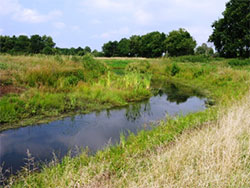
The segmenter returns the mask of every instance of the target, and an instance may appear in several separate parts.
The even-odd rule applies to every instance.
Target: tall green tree
[[[52,37],[44,35],[43,37],[42,35],[42,42],[45,47],[55,48],[53,47],[55,47],[55,43],[53,41]]]
[[[7,36],[0,36],[0,52],[3,53],[11,53],[11,51],[13,51],[15,46],[16,40],[17,40],[15,36],[11,37]]]
[[[35,54],[40,53],[41,53],[43,49],[45,46],[41,36],[37,35],[32,35],[30,39],[30,52]]]
[[[130,55],[130,40],[125,38],[122,38],[119,42],[117,46],[117,55],[120,57],[129,57]]]
[[[89,46],[86,46],[84,49],[85,53],[91,53],[92,50],[91,49]]]
[[[196,42],[192,37],[189,32],[182,28],[178,29],[180,30],[175,30],[169,33],[165,41],[167,53],[168,55],[173,56],[191,55],[194,54],[194,49],[196,46]]]
[[[203,55],[210,56],[214,54],[214,52],[213,48],[209,47],[208,47],[206,43],[201,44],[203,45],[197,47],[195,51],[196,54],[199,55]]]
[[[19,38],[18,36],[15,42],[14,51],[17,53],[29,53],[29,49],[30,41],[28,37],[24,35],[20,35]]]
[[[105,57],[113,57],[117,56],[117,50],[118,42],[116,41],[109,41],[109,42],[104,44],[102,48],[103,52]]]
[[[164,41],[165,43],[166,36],[164,33],[156,32],[152,32],[142,36],[141,39],[141,44],[140,48],[141,56],[144,57],[149,57],[147,58],[156,57],[160,57],[164,53],[166,49],[165,48]]]
[[[219,52],[220,56],[227,57],[249,57],[250,53],[250,0],[231,0],[226,4],[226,8],[223,14],[223,18],[216,21],[212,24],[213,32],[211,36],[209,37],[209,41],[214,43],[217,51]]]
[[[140,51],[141,43],[141,37],[137,35],[132,35],[134,36],[131,36],[129,40],[130,40],[130,48],[129,46],[130,50],[130,56],[135,57],[137,57],[141,55]]]

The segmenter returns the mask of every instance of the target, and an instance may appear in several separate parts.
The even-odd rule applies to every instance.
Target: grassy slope
[[[184,183],[190,187],[201,186],[221,187],[228,186],[235,187],[239,186],[244,187],[249,185],[249,128],[248,124],[249,104],[249,98],[244,99],[241,103],[232,102],[241,99],[249,89],[249,73],[241,69],[237,70],[230,68],[224,60],[207,64],[189,63],[177,63],[180,70],[175,76],[171,76],[172,66],[171,60],[151,60],[151,65],[150,69],[154,74],[155,79],[167,79],[194,87],[198,87],[206,93],[216,101],[217,105],[204,111],[167,121],[163,121],[151,131],[140,131],[137,136],[131,134],[127,140],[122,137],[119,145],[111,147],[99,152],[94,156],[89,157],[85,153],[73,159],[69,157],[65,157],[61,163],[53,167],[45,167],[42,172],[33,174],[25,173],[20,174],[18,182],[14,187],[117,187],[135,187],[162,186],[168,183],[172,186],[181,187]],[[10,180],[11,185],[16,177]]]
[[[36,56],[32,57],[24,56],[0,56],[0,80],[1,88],[10,85],[13,87],[21,88],[25,91],[20,95],[11,94],[0,98],[0,131],[5,129],[17,127],[30,124],[52,120],[56,118],[77,113],[86,113],[90,111],[119,106],[123,106],[128,104],[128,102],[141,100],[150,96],[149,85],[150,87],[150,77],[146,77],[136,73],[129,73],[122,76],[119,76],[110,72],[105,64],[95,60],[88,56],[82,58],[78,57],[44,56]]]

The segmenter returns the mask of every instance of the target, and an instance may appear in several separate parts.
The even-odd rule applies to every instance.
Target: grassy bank
[[[6,91],[0,97],[0,131],[8,128],[12,128],[35,123],[44,122],[71,114],[82,113],[86,113],[91,111],[126,105],[130,102],[137,101],[147,98],[151,95],[150,90],[150,84],[151,76],[134,72],[129,72],[121,76],[113,73],[107,65],[94,59],[88,55],[83,57],[43,56],[37,56],[33,57],[25,56],[0,56],[0,75],[1,73],[0,83],[1,91]]]
[[[233,187],[242,186],[248,186],[249,168],[249,140],[248,135],[249,131],[247,119],[249,118],[249,98],[243,98],[249,90],[249,83],[250,77],[249,72],[243,69],[234,69],[228,64],[228,60],[211,60],[204,62],[187,62],[182,59],[173,61],[173,59],[149,59],[143,63],[133,62],[125,67],[125,72],[144,74],[145,66],[147,69],[147,73],[151,73],[152,79],[158,88],[164,87],[167,81],[178,83],[191,87],[197,88],[209,97],[216,105],[204,111],[173,119],[166,121],[162,121],[150,131],[140,131],[136,136],[132,134],[126,139],[122,136],[120,144],[108,148],[103,151],[99,151],[95,156],[88,156],[86,152],[75,158],[65,157],[62,162],[54,166],[44,167],[40,173],[30,173],[30,171],[25,171],[10,179],[9,186],[18,187],[138,187],[159,186],[167,185],[175,187],[180,187],[185,184],[190,187],[197,186],[207,186],[218,187],[229,186]],[[237,117],[239,111],[241,116]],[[232,156],[232,159],[226,156]]]

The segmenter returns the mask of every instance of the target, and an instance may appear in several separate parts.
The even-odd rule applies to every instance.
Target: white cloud
[[[73,25],[72,27],[71,25],[71,30],[74,31],[80,31],[80,27],[77,25]]]
[[[92,24],[96,24],[95,25],[103,23],[98,19],[93,19],[89,22]]]
[[[153,18],[152,14],[149,13],[143,10],[139,10],[135,12],[134,16],[137,23],[143,25],[147,25],[151,23],[153,19]]]
[[[127,27],[123,27],[118,29],[105,32],[99,35],[94,35],[93,38],[97,38],[108,39],[112,38],[114,39],[118,37],[124,37],[124,35],[128,35],[130,33],[130,29]]]
[[[66,27],[66,24],[62,22],[57,22],[53,23],[53,26],[58,29],[62,29]]]
[[[17,21],[31,23],[39,23],[48,21],[56,18],[61,16],[62,14],[62,12],[57,10],[53,11],[50,11],[50,12],[46,14],[42,14],[38,12],[39,11],[32,9],[22,7],[18,0],[0,0],[0,15],[11,15],[12,19],[16,20]]]
[[[127,10],[132,8],[132,3],[131,5],[130,1],[118,0],[86,0],[82,2],[82,5],[85,9],[87,6],[87,8],[91,7],[90,8],[98,9],[100,11],[112,11],[112,12],[116,11],[120,12],[121,11],[127,11]]]

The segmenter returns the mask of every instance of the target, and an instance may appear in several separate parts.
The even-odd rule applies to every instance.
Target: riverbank
[[[108,148],[104,151],[98,152],[95,156],[89,157],[85,153],[75,158],[65,157],[63,161],[55,166],[44,168],[41,173],[29,174],[21,174],[18,178],[18,183],[13,185],[13,187],[141,187],[164,186],[168,185],[174,187],[179,187],[183,186],[192,187],[202,186],[222,187],[226,186],[233,187],[249,187],[249,182],[250,147],[249,138],[249,114],[250,100],[248,93],[245,98],[238,102],[234,102],[229,108],[210,108],[203,112],[200,112],[168,121],[161,121],[159,125],[151,131],[142,131],[136,136],[131,134],[127,140],[122,137],[119,145]]]
[[[160,178],[170,174],[167,170],[172,168],[168,166],[160,171],[163,175],[158,178],[159,173],[153,171],[158,166],[154,166],[153,162],[159,165],[167,164],[174,165],[165,161],[162,163],[156,163],[158,158],[162,158],[163,153],[185,141],[178,141],[178,139],[182,140],[182,135],[191,134],[195,139],[199,134],[204,136],[204,132],[199,131],[222,130],[234,132],[235,129],[220,128],[221,122],[224,117],[230,117],[229,111],[233,111],[235,115],[240,109],[234,108],[235,105],[240,108],[244,104],[249,104],[247,99],[243,99],[249,89],[249,73],[242,69],[234,69],[229,67],[226,62],[194,63],[181,62],[177,63],[171,63],[168,59],[160,60],[155,59],[150,62],[150,71],[159,78],[169,78],[173,81],[199,88],[215,101],[216,105],[204,111],[160,122],[152,131],[140,131],[136,136],[132,134],[126,139],[123,135],[119,144],[98,152],[95,156],[90,156],[85,152],[76,158],[65,157],[61,163],[48,167],[44,167],[40,173],[31,173],[28,169],[17,176],[10,178],[9,184],[15,187],[103,187],[120,187],[154,185],[162,185],[167,182]],[[179,176],[172,172],[173,183],[175,180],[177,185],[181,185],[182,179],[177,177],[185,177],[185,164],[179,163]],[[203,159],[198,154],[199,158],[193,158],[191,168],[186,168],[192,171],[193,165],[198,165],[195,161]],[[216,186],[212,179],[207,179],[204,175],[204,183],[209,183]],[[221,177],[227,180],[231,177],[230,173],[221,174]],[[237,177],[230,185],[241,185]],[[142,171],[150,171],[154,172],[148,178]],[[208,135],[217,142],[212,131]],[[236,168],[243,169],[244,173],[248,170],[242,166]],[[178,159],[180,161],[191,153],[185,152],[184,158]],[[242,185],[247,185],[248,182],[244,180]],[[203,143],[197,138],[198,145]],[[241,175],[240,169],[237,173]],[[197,184],[193,182],[190,186]],[[242,108],[247,111],[247,107]],[[203,151],[201,146],[199,151]],[[159,87],[162,83],[163,82],[159,82]],[[245,140],[243,145],[248,142]],[[221,173],[220,169],[216,172]],[[225,146],[222,142],[221,146]],[[215,161],[215,165],[219,161]],[[229,172],[226,168],[225,172]],[[240,103],[241,99],[244,102]],[[247,115],[243,112],[242,115]]]
[[[13,128],[40,123],[48,122],[57,119],[70,115],[86,113],[93,111],[99,111],[105,109],[124,106],[131,102],[143,100],[151,96],[150,88],[151,78],[149,74],[142,74],[134,72],[127,73],[121,76],[116,75],[110,71],[108,66],[103,63],[93,59],[91,56],[77,57],[49,56],[36,56],[32,57],[26,56],[0,56],[1,91],[5,91],[6,87],[17,88],[6,92],[0,99],[0,131]],[[18,88],[22,88],[22,91],[16,92]]]
[[[244,83],[249,80],[248,72],[241,68],[231,68],[229,60],[196,56],[190,56],[178,58],[148,59],[104,59],[96,60],[89,56],[80,57],[78,56],[12,56],[6,55],[0,57],[0,90],[5,92],[0,99],[0,131],[23,126],[48,122],[69,116],[116,107],[125,106],[132,102],[149,98],[152,94],[151,88],[153,79],[154,88],[161,88],[166,82],[189,87],[194,89],[205,95],[214,103],[226,103],[246,90],[247,85]]]

